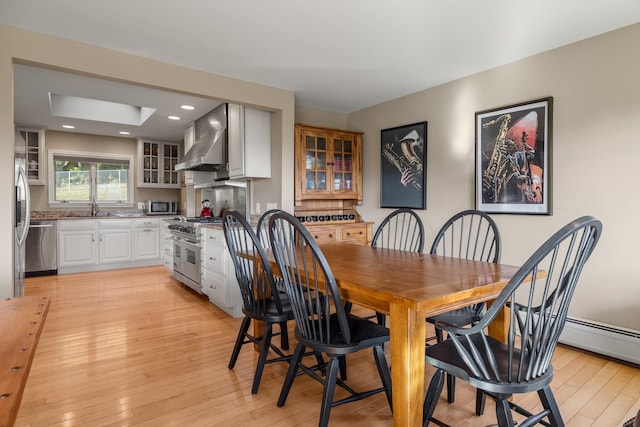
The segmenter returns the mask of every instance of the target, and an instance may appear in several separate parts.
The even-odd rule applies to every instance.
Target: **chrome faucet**
[[[99,211],[97,202],[96,201],[95,197],[96,196],[92,197],[91,206],[91,216],[94,217],[96,216]]]

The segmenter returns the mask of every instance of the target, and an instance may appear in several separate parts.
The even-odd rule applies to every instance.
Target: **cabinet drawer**
[[[160,223],[160,220],[156,218],[146,218],[142,219],[135,219],[134,221],[134,225],[136,228],[153,227],[159,227]]]
[[[224,305],[226,304],[226,288],[224,280],[224,277],[219,277],[212,274],[207,274],[207,276],[203,282],[203,292],[208,296],[210,300],[214,301],[214,300]]]
[[[212,244],[223,245],[224,247],[225,243],[224,236],[221,230],[205,230],[204,235],[204,240],[205,244]]]
[[[366,227],[362,226],[356,227],[342,228],[342,240],[347,241],[355,241],[359,242],[366,243],[367,238]]]
[[[322,229],[311,229],[309,230],[313,238],[319,243],[323,243],[336,241],[337,231],[336,229],[331,229],[324,228]]]
[[[218,271],[224,274],[226,272],[225,268],[225,248],[223,247],[211,244],[207,244],[205,250],[205,258],[204,260],[206,268]]]
[[[62,220],[58,221],[58,230],[95,230],[97,227],[97,223],[95,220],[91,220]]]
[[[127,229],[131,228],[132,222],[130,219],[111,219],[107,220],[98,220],[100,230],[107,229]]]

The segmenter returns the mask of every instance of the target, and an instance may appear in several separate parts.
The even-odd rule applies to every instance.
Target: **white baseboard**
[[[559,340],[561,343],[611,357],[621,360],[640,365],[640,331],[637,331],[578,318],[567,318],[564,329]]]

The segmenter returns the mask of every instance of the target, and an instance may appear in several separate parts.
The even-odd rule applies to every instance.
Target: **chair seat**
[[[248,310],[243,307],[242,311],[247,316],[257,320],[266,321],[273,323],[278,323],[293,319],[294,318],[290,301],[287,295],[283,293],[279,293],[279,297],[282,309],[278,310],[276,303],[272,298],[265,300],[260,300],[260,304],[262,307],[263,312],[259,313],[255,310]]]
[[[469,306],[454,310],[427,318],[427,321],[431,323],[442,322],[462,326],[475,323],[480,319],[475,306]]]
[[[330,316],[330,344],[325,344],[314,341],[308,341],[302,335],[296,332],[296,336],[301,344],[314,350],[330,354],[343,355],[356,352],[362,349],[385,343],[389,341],[389,329],[363,318],[349,314],[347,314],[347,321],[351,336],[351,343],[346,343],[340,331],[337,316],[334,314]]]
[[[499,393],[505,395],[524,393],[538,390],[551,382],[553,375],[552,366],[542,375],[527,381],[519,381],[514,377],[511,383],[508,379],[510,371],[515,373],[520,362],[520,350],[515,349],[510,363],[509,359],[509,349],[507,345],[489,336],[484,336],[496,359],[497,370],[502,381],[484,380],[471,372],[461,357],[452,340],[446,340],[426,348],[426,361],[432,365],[468,382],[475,387],[493,393]],[[474,335],[471,340],[478,348],[483,348],[481,335]],[[483,355],[484,362],[489,366],[489,360]],[[465,342],[464,347],[469,352],[470,346]],[[523,365],[522,369],[526,372],[528,365]]]

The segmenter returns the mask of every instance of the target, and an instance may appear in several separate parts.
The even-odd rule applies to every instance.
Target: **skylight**
[[[94,99],[71,96],[53,93],[49,93],[50,106],[51,114],[55,116],[127,125],[141,126],[156,110],[154,108],[144,107]]]

